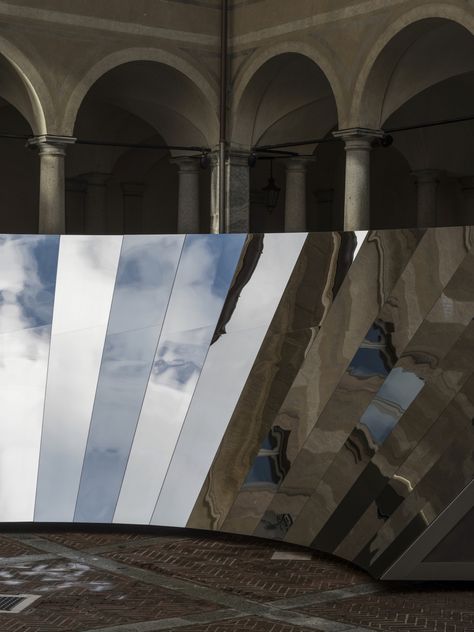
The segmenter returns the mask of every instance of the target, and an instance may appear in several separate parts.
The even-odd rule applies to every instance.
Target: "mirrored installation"
[[[246,534],[304,545],[353,562],[376,577],[388,579],[474,579],[474,461],[474,228],[457,227],[356,232],[274,234],[79,236],[0,235],[0,398],[2,413],[0,449],[0,522],[86,523],[169,526]]]

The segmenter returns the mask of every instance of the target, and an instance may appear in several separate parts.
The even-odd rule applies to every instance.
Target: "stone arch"
[[[414,38],[423,33],[423,28],[430,22],[437,20],[441,23],[452,24],[460,27],[474,35],[474,15],[461,8],[443,3],[430,3],[415,8],[405,13],[392,23],[379,37],[366,57],[354,88],[352,102],[348,119],[344,127],[360,127],[379,128],[383,123],[383,100],[396,62],[397,48],[397,39],[401,39],[404,34],[409,34]],[[409,45],[408,40],[404,45]]]
[[[288,54],[295,54],[300,55],[312,61],[325,77],[329,83],[336,105],[337,114],[339,118],[343,115],[347,102],[340,74],[332,62],[330,53],[322,48],[300,41],[284,41],[256,51],[244,64],[236,76],[233,91],[233,112],[231,124],[232,130],[232,137],[240,144],[250,144],[250,138],[245,142],[245,130],[248,126],[248,118],[245,113],[244,97],[252,81],[265,64],[278,56]]]
[[[54,126],[55,113],[50,94],[44,82],[36,68],[30,61],[19,49],[4,38],[0,36],[0,90],[2,95],[12,106],[16,108],[27,121],[35,135],[47,134],[50,126]]]
[[[118,51],[108,55],[99,61],[84,74],[72,91],[65,106],[61,127],[63,133],[72,135],[79,110],[86,96],[95,83],[110,71],[133,62],[155,62],[174,69],[188,79],[203,96],[207,102],[208,110],[203,131],[204,135],[208,138],[210,143],[217,142],[218,126],[217,112],[218,108],[218,91],[216,85],[209,77],[198,70],[190,61],[183,57],[162,49],[148,48],[132,48]]]

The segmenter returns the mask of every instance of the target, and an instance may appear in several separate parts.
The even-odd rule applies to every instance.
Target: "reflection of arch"
[[[101,60],[91,68],[87,72],[78,83],[70,96],[66,106],[62,125],[63,133],[72,134],[79,109],[85,97],[94,84],[103,76],[110,71],[131,62],[155,62],[172,68],[186,77],[204,97],[209,107],[207,129],[213,125],[218,130],[217,117],[218,101],[217,90],[215,84],[194,67],[189,61],[172,53],[160,49],[146,48],[134,48],[120,51],[111,54]]]
[[[47,133],[49,126],[54,125],[54,112],[50,95],[37,70],[25,56],[22,52],[5,39],[0,37],[0,66],[1,76],[0,91],[2,96],[23,115],[28,122],[34,134],[38,135]]]
[[[291,41],[278,43],[263,50],[259,50],[248,59],[239,72],[234,83],[234,95],[233,137],[239,140],[245,136],[245,129],[247,125],[247,119],[242,111],[244,96],[248,87],[260,69],[268,62],[278,56],[290,53],[298,54],[311,60],[320,70],[327,80],[334,96],[338,116],[342,117],[344,110],[344,92],[341,81],[328,53],[319,46],[298,41]]]
[[[468,32],[474,35],[474,16],[461,8],[441,3],[420,6],[407,12],[389,26],[378,39],[367,56],[355,86],[348,121],[343,127],[362,126],[373,128],[381,127],[381,103],[390,78],[391,67],[388,71],[384,61],[394,64],[389,54],[396,55],[396,50],[388,51],[389,47],[405,29],[423,29],[423,22],[435,19],[443,20],[464,28]],[[383,59],[385,51],[387,59]]]

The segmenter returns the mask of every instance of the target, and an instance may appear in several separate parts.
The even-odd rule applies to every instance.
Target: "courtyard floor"
[[[0,632],[86,632],[150,632],[161,630],[179,630],[183,632],[286,632],[301,631],[344,632],[418,630],[455,632],[474,631],[474,583],[428,583],[387,584],[376,582],[363,572],[328,556],[314,554],[297,547],[235,536],[190,534],[161,530],[154,533],[134,532],[78,532],[66,531],[0,532],[0,594],[37,594],[38,599],[21,612],[0,614]]]

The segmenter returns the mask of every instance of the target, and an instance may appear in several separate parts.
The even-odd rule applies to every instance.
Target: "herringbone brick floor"
[[[211,540],[199,539],[183,539],[158,547],[153,545],[125,552],[113,552],[105,554],[113,559],[145,569],[162,573],[256,600],[268,601],[296,596],[309,592],[330,590],[367,582],[367,574],[339,561],[315,554],[308,560],[275,560],[271,559],[275,547],[274,543],[249,541],[244,545],[240,542],[219,539]],[[296,550],[282,544],[278,550]]]
[[[0,534],[0,593],[39,595],[38,599],[20,614],[0,614],[0,632],[156,632],[163,630],[186,632],[364,632],[376,631],[474,632],[474,586],[467,584],[384,584],[373,581],[365,573],[325,555],[313,555],[307,560],[298,547],[235,536],[196,534],[159,530],[152,533],[48,532],[42,530],[34,533],[14,532]]]
[[[474,584],[448,584],[443,586],[411,584],[407,586],[389,587],[381,593],[368,595],[363,597],[340,600],[322,604],[305,609],[308,614],[337,619],[339,621],[385,632],[397,632],[403,630],[421,630],[437,632],[474,632]]]

